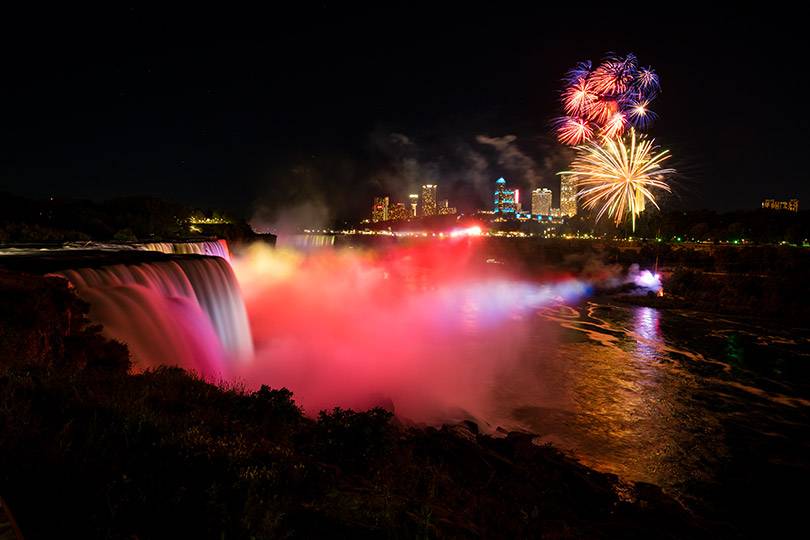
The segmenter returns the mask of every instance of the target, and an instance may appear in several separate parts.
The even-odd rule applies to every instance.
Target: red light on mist
[[[372,252],[357,250],[325,250],[304,254],[256,246],[234,264],[245,299],[257,352],[255,361],[243,367],[236,377],[252,387],[262,384],[290,388],[309,415],[336,406],[360,409],[375,405],[374,399],[392,401],[398,416],[424,422],[449,421],[460,411],[482,419],[491,415],[492,385],[498,374],[517,365],[528,327],[494,305],[502,301],[503,287],[489,286],[494,268],[480,261],[479,242],[445,242],[425,239]],[[465,234],[480,234],[480,226],[469,226]]]

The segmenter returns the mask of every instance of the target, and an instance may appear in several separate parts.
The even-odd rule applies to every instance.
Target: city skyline
[[[6,160],[0,174],[2,188],[29,197],[69,196],[97,200],[128,195],[150,195],[249,214],[265,208],[270,212],[318,197],[335,220],[354,220],[367,216],[370,199],[398,185],[412,186],[436,178],[447,190],[446,197],[461,210],[489,199],[491,177],[506,176],[526,195],[567,166],[548,124],[559,115],[560,76],[581,58],[597,60],[606,51],[635,52],[661,74],[664,91],[655,99],[655,136],[673,152],[673,167],[680,171],[674,196],[664,202],[667,208],[728,210],[758,206],[763,198],[807,199],[805,175],[792,164],[802,153],[805,133],[792,108],[781,106],[772,77],[749,77],[751,65],[768,65],[771,73],[788,73],[802,62],[800,34],[789,27],[799,22],[779,20],[780,30],[751,41],[750,28],[766,28],[779,14],[741,8],[695,19],[676,14],[655,21],[661,32],[675,35],[687,27],[694,38],[685,43],[643,39],[615,30],[627,22],[618,13],[603,20],[582,20],[575,33],[563,25],[545,24],[541,37],[531,30],[549,19],[549,8],[527,7],[524,14],[499,7],[457,25],[459,14],[450,8],[435,9],[425,18],[416,9],[402,17],[427,28],[422,39],[378,23],[372,14],[326,3],[269,32],[202,31],[212,23],[221,24],[221,15],[110,7],[108,23],[98,25],[82,10],[19,20],[3,37],[9,50],[28,43],[9,63],[3,102],[14,104],[4,122]],[[481,188],[472,201],[460,200],[451,188],[461,180]],[[195,30],[179,40],[172,24],[157,24],[167,17]],[[488,40],[494,27],[514,29],[509,40]],[[60,47],[27,37],[48,33]],[[285,44],[300,37],[305,45],[288,51]],[[320,36],[333,46],[314,46]]]
[[[457,208],[449,205],[449,198],[438,199],[438,183],[424,184],[420,187],[420,194],[408,193],[407,202],[393,201],[387,196],[374,197],[370,221],[374,223],[388,221],[399,221],[411,218],[456,214]]]
[[[560,176],[559,198],[561,207],[552,207],[553,191],[545,187],[531,189],[528,209],[524,210],[523,205],[520,201],[520,188],[511,189],[505,177],[498,178],[494,183],[495,189],[491,208],[478,208],[471,211],[475,214],[492,214],[497,218],[514,217],[524,219],[534,217],[574,217],[578,211],[575,181],[565,176]],[[407,202],[394,201],[389,195],[373,197],[370,220],[362,220],[374,223],[389,221],[398,221],[414,218],[456,214],[459,210],[451,204],[448,198],[438,198],[440,184],[434,183],[420,185],[420,194],[408,193]]]

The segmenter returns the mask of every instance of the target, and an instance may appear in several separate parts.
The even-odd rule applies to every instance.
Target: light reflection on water
[[[648,358],[652,358],[657,347],[656,346],[660,344],[661,338],[659,334],[659,314],[658,310],[648,307],[641,307],[635,310],[634,317],[634,328],[635,334],[639,337],[637,353]]]
[[[583,463],[629,480],[650,482],[663,487],[688,504],[707,490],[717,488],[722,472],[736,467],[737,454],[746,454],[736,439],[738,430],[766,446],[773,433],[781,439],[792,437],[796,428],[807,441],[808,395],[803,388],[782,380],[777,387],[772,374],[732,365],[741,354],[741,345],[728,346],[728,334],[737,335],[734,321],[709,321],[646,307],[618,307],[589,304],[579,309],[548,309],[540,313],[522,365],[500,380],[494,391],[498,417],[511,417],[517,426],[538,434],[540,442],[549,442],[577,456]],[[773,358],[775,350],[757,348],[765,333],[761,331],[747,342],[748,355]],[[804,355],[808,341],[798,337],[802,345],[781,352],[798,357]],[[767,342],[786,344],[789,340],[775,336]],[[550,335],[549,326],[558,328],[558,335]]]

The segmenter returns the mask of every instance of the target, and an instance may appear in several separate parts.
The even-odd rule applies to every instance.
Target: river
[[[796,520],[806,497],[795,495],[805,489],[810,474],[810,332],[693,312],[586,302],[579,306],[549,308],[538,313],[521,364],[493,385],[499,416],[508,416],[518,425],[539,435],[538,442],[549,442],[596,469],[617,474],[624,480],[649,482],[660,486],[698,514],[712,519],[756,524],[761,519]],[[549,339],[549,322],[556,331],[555,339]]]
[[[491,409],[475,416],[491,431],[498,427],[536,432],[538,444],[549,443],[600,471],[616,474],[623,480],[656,484],[702,518],[735,524],[737,532],[749,526],[761,531],[764,521],[781,526],[802,520],[807,495],[801,495],[810,483],[810,325],[800,320],[789,324],[716,315],[703,312],[635,306],[617,302],[616,297],[586,298],[527,311],[519,310],[497,331],[484,319],[495,298],[491,295],[478,296],[460,289],[474,300],[447,315],[459,325],[464,338],[452,340],[443,325],[435,342],[452,344],[452,348],[420,369],[426,373],[446,355],[466,358],[466,370],[484,373],[479,381],[491,398],[485,400]],[[412,275],[407,290],[415,296],[437,288],[446,274],[464,273],[447,262],[459,259],[475,261],[503,275],[537,275],[548,269],[554,249],[560,249],[559,261],[576,254],[583,246],[507,244],[489,238],[474,251],[431,258]],[[503,360],[492,378],[480,369],[481,358]],[[380,340],[386,341],[386,326],[379,327]],[[431,304],[419,309],[434,312]],[[419,339],[431,339],[423,331]]]

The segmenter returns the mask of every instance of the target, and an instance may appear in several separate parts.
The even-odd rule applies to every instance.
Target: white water
[[[125,265],[121,264],[90,268],[71,269],[60,273],[76,287],[78,294],[91,305],[90,319],[103,325],[105,335],[128,344],[137,370],[162,365],[178,365],[195,369],[206,376],[227,377],[234,365],[252,358],[253,344],[242,296],[230,265],[225,258],[212,256]]]
[[[216,256],[230,260],[228,245],[226,240],[217,240],[215,241],[185,242],[160,242],[136,244],[135,248],[150,251],[156,251],[168,254],[194,254]]]
[[[276,247],[283,248],[290,248],[302,251],[307,251],[320,248],[334,246],[335,242],[335,236],[326,234],[291,234],[293,235],[278,234],[276,242]]]
[[[8,247],[0,249],[0,255],[17,255],[38,254],[57,251],[82,251],[86,250],[111,251],[139,250],[146,251],[154,251],[169,254],[193,254],[215,256],[230,260],[230,254],[227,241],[222,239],[211,241],[177,242],[160,242],[125,244],[98,242],[69,242],[59,245],[52,245],[17,247]]]

